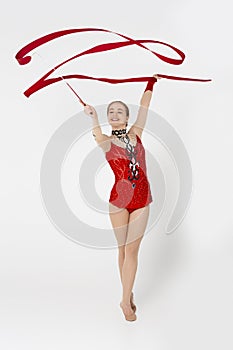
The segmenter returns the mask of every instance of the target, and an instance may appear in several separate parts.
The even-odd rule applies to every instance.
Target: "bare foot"
[[[136,305],[134,304],[133,293],[132,291],[131,293],[130,302],[132,310],[135,312],[136,312]]]
[[[122,302],[120,303],[120,307],[121,307],[124,314],[126,320],[129,321],[135,321],[136,319],[136,315],[131,306],[131,304],[127,304]]]

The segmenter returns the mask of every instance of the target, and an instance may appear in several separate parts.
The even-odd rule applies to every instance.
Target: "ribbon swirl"
[[[24,92],[24,96],[28,97],[34,93],[47,86],[62,80],[73,79],[87,79],[100,81],[115,84],[129,82],[148,82],[151,77],[137,77],[120,79],[104,78],[97,78],[95,77],[77,74],[72,74],[50,78],[49,77],[54,71],[68,62],[82,56],[99,52],[102,52],[132,45],[136,45],[149,51],[163,61],[169,64],[176,65],[182,64],[185,58],[185,54],[177,48],[171,45],[161,41],[151,40],[135,40],[124,35],[107,29],[91,28],[81,28],[77,29],[71,29],[54,32],[39,38],[31,42],[18,51],[15,57],[19,64],[22,65],[28,64],[32,58],[28,53],[40,46],[65,35],[84,32],[97,31],[106,32],[115,34],[127,40],[122,42],[122,41],[97,45],[74,56],[57,65]],[[145,43],[154,43],[163,45],[172,49],[180,58],[173,58],[162,55],[150,49],[143,45]],[[211,79],[203,79],[180,77],[161,74],[158,74],[159,77],[168,79],[203,82],[211,81]],[[81,103],[85,106],[86,104],[68,83],[66,83],[69,87],[78,98]]]

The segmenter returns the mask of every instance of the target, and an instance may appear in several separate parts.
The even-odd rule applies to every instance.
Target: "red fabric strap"
[[[44,44],[60,37],[75,33],[95,31],[107,32],[115,34],[127,40],[123,42],[116,42],[103,44],[95,46],[72,57],[59,64],[47,73],[23,93],[28,97],[37,91],[49,85],[65,79],[89,79],[115,84],[129,82],[149,82],[152,77],[137,77],[120,79],[104,78],[97,78],[89,76],[74,74],[67,75],[60,77],[48,78],[55,70],[70,61],[79,57],[89,54],[111,50],[131,45],[137,45],[149,51],[163,61],[170,64],[177,65],[182,64],[185,58],[185,55],[182,51],[171,45],[160,41],[150,40],[134,40],[126,36],[109,30],[96,28],[82,28],[78,29],[73,29],[57,31],[39,38],[31,42],[18,51],[15,57],[20,65],[28,64],[31,60],[32,56],[28,55],[31,51]],[[178,54],[179,58],[173,58],[162,55],[144,46],[143,43],[155,43],[169,47]],[[188,78],[158,74],[159,77],[168,79],[205,82],[212,80],[210,79],[204,79]],[[68,83],[67,84],[79,99],[79,100],[84,106],[86,104]]]
[[[154,83],[158,81],[157,80],[155,77],[151,77],[151,79],[149,79],[149,80],[146,87],[144,91],[145,92],[148,90],[153,91]]]

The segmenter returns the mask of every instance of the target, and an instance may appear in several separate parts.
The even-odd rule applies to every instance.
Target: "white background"
[[[122,1],[113,2],[107,1],[90,2],[66,1],[62,3],[42,0],[37,3],[23,0],[17,3],[5,2],[1,17],[1,193],[0,300],[0,345],[2,349],[108,349],[143,349],[178,350],[232,349],[233,343],[230,333],[232,327],[233,301],[232,250],[233,246],[232,229],[232,177],[233,173],[232,158],[232,66],[233,58],[231,5],[230,1],[144,1],[139,3]],[[138,312],[138,321],[131,323],[125,321],[119,306],[121,291],[117,262],[117,251],[92,249],[76,244],[59,233],[51,223],[43,208],[40,195],[39,182],[40,165],[45,147],[56,129],[68,118],[81,111],[82,107],[63,82],[55,84],[36,93],[28,99],[22,93],[53,66],[71,55],[98,44],[120,40],[112,34],[85,34],[59,39],[36,51],[41,54],[42,59],[35,55],[30,65],[19,66],[14,56],[24,45],[41,36],[58,30],[84,27],[97,27],[119,32],[135,39],[152,39],[168,42],[185,52],[186,58],[181,67],[162,63],[151,54],[137,47],[131,47],[82,59],[61,72],[73,71],[95,76],[116,77],[145,76],[157,73],[213,79],[212,83],[180,82],[162,79],[154,90],[151,107],[175,127],[183,141],[191,159],[195,186],[189,211],[179,228],[170,236],[153,231],[145,237],[140,248],[138,269],[134,289]],[[133,104],[138,103],[145,86],[141,83],[112,85],[88,81],[71,82],[83,99],[91,105],[104,104],[117,98]]]

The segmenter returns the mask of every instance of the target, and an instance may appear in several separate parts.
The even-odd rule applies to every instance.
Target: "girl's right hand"
[[[97,116],[97,113],[94,107],[89,105],[85,105],[84,108],[84,112],[91,117],[93,117]]]

